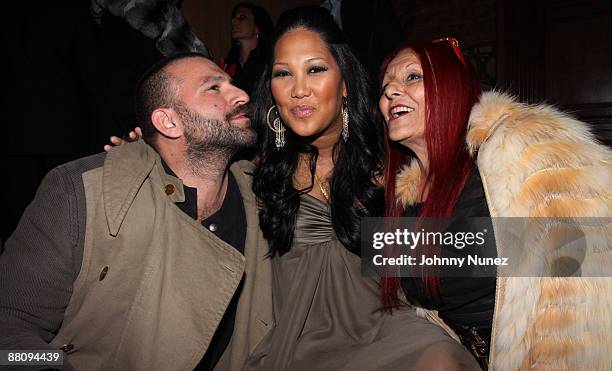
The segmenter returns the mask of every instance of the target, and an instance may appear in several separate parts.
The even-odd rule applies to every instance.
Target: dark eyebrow
[[[314,58],[310,58],[305,61],[307,62],[311,62],[317,60],[327,61],[322,57],[312,57]]]
[[[318,60],[322,60],[320,61],[326,62],[326,59],[322,57],[313,57],[305,60],[305,62],[309,63]],[[288,65],[288,63],[284,62],[277,62],[273,63],[273,66],[281,65],[284,66]]]

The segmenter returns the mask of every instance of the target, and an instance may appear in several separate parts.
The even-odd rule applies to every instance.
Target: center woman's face
[[[325,43],[316,33],[303,29],[296,29],[286,33],[277,41],[274,53],[274,61],[272,69],[271,91],[281,119],[293,132],[302,137],[308,137],[326,135],[335,135],[339,136],[342,125],[340,117],[343,96],[346,96],[346,90],[338,64],[327,48]]]

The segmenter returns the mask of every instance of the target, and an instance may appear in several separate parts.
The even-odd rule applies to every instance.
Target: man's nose
[[[232,91],[232,95],[230,101],[231,105],[235,106],[243,104],[247,104],[250,100],[250,98],[248,94],[243,90],[237,87],[232,85],[231,87]]]

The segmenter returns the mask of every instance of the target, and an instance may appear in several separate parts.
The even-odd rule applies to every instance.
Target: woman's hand
[[[104,145],[104,150],[105,152],[109,152],[111,148],[115,146],[119,146],[126,143],[126,141],[119,137],[115,136],[111,136],[110,139],[111,144],[108,144]],[[135,127],[134,131],[129,131],[127,142],[133,142],[142,138],[142,131],[140,127]]]

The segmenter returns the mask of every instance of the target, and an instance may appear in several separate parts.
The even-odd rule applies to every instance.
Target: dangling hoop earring
[[[341,132],[343,140],[346,142],[348,141],[349,133],[349,116],[347,102],[347,98],[343,98],[343,102],[341,110],[342,120],[342,132]]]
[[[270,122],[270,115],[276,108],[275,104],[268,110],[266,120],[269,127],[275,134],[275,145],[277,149],[284,147],[285,143],[285,137],[284,132],[285,134],[286,129],[282,123],[278,114],[277,110],[272,125]]]

